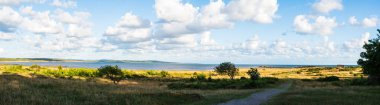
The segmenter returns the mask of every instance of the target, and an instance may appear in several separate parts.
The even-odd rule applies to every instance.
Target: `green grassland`
[[[210,105],[228,101],[232,99],[243,98],[251,94],[264,89],[275,87],[285,81],[293,81],[292,87],[285,93],[272,98],[267,104],[332,104],[374,104],[379,103],[378,99],[380,91],[380,87],[366,84],[365,80],[367,76],[362,74],[361,68],[356,67],[336,68],[304,67],[306,68],[258,68],[262,78],[254,82],[249,79],[246,73],[248,69],[241,68],[235,80],[229,80],[227,76],[218,74],[210,70],[196,71],[189,71],[179,70],[173,71],[151,70],[122,70],[126,78],[116,85],[109,80],[98,76],[97,69],[83,68],[63,68],[51,66],[49,67],[13,65],[0,65],[0,104],[13,104],[11,105],[24,104],[39,105],[43,104],[66,105],[76,104],[91,105],[97,104],[108,105],[190,105]]]

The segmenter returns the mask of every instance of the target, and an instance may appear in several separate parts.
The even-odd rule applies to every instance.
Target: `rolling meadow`
[[[201,70],[197,71],[175,70],[168,71],[160,70],[122,70],[124,77],[117,85],[110,80],[100,76],[97,69],[81,68],[67,68],[60,66],[42,66],[34,65],[30,66],[14,65],[0,65],[0,104],[52,104],[59,105],[78,104],[91,105],[95,104],[124,105],[133,105],[137,104],[148,105],[170,105],[179,104],[198,105],[202,104],[210,105],[225,102],[234,99],[244,98],[253,93],[262,91],[268,88],[276,88],[281,84],[287,82],[292,82],[291,88],[285,93],[272,98],[267,104],[283,104],[287,103],[296,104],[303,104],[307,103],[316,104],[350,104],[354,103],[369,104],[374,104],[380,102],[373,96],[379,96],[380,87],[368,85],[365,80],[367,76],[362,74],[361,68],[357,67],[328,67],[273,68],[258,68],[261,78],[255,81],[250,80],[247,74],[248,68],[241,68],[235,78],[231,80],[225,75],[220,75],[212,70]]]

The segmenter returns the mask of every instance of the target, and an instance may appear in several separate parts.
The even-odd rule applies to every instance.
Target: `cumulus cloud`
[[[87,22],[88,18],[92,15],[90,13],[86,12],[75,11],[72,13],[67,12],[61,9],[57,9],[55,12],[55,14],[56,15],[52,16],[61,22],[67,24],[87,24],[88,20]]]
[[[149,20],[143,19],[131,13],[126,13],[116,24],[116,25],[112,27],[108,27],[105,33],[103,34],[110,40],[121,42],[130,43],[134,43],[146,41],[150,40],[150,39],[152,36],[151,24]]]
[[[182,3],[182,0],[156,0],[155,5],[156,12],[157,16],[159,19],[163,19],[164,21],[168,21],[189,22],[193,21],[195,17],[197,14],[198,8],[194,7],[192,4],[186,3]]]
[[[0,48],[0,53],[3,53],[4,51],[4,49],[2,48]]]
[[[370,34],[371,33],[367,32],[363,34],[362,34],[361,38],[355,39],[349,41],[345,41],[343,45],[343,48],[347,51],[359,51],[357,50],[362,48],[364,44],[368,42],[370,35]],[[358,50],[360,51],[362,50]]]
[[[92,36],[92,32],[91,23],[87,21],[90,14],[86,12],[78,12],[76,11],[68,12],[58,9],[54,12],[48,11],[37,11],[30,7],[21,7],[20,11],[22,18],[22,23],[16,28],[23,33],[32,33],[23,36],[23,40],[34,48],[39,50],[58,51],[76,51],[86,49],[111,50],[117,47],[106,47],[103,45],[109,45],[101,40],[100,38],[96,38]]]
[[[378,18],[374,17],[366,17],[360,22],[355,16],[351,16],[348,21],[349,21],[350,25],[358,26],[367,27],[367,28],[370,27],[376,27],[378,24]]]
[[[202,41],[201,45],[205,45],[205,38],[209,38],[208,32],[214,29],[231,28],[236,21],[249,21],[259,23],[272,23],[276,12],[278,8],[277,0],[234,0],[226,4],[221,0],[210,0],[210,3],[202,7],[197,7],[189,3],[185,3],[181,0],[156,0],[155,6],[157,17],[161,20],[155,24],[154,30],[154,34],[157,42],[161,42],[165,39],[177,40],[185,36],[189,37],[188,35],[200,36]],[[188,44],[183,46],[195,45],[193,44]],[[164,48],[170,48],[169,46]]]
[[[0,5],[18,5],[22,3],[32,2],[33,3],[43,3],[47,0],[0,0]]]
[[[51,18],[50,14],[51,15],[50,11],[45,11],[41,12],[35,11],[31,8],[33,7],[24,7],[26,8],[22,8],[21,11],[27,17],[24,17],[24,21],[23,21],[21,26],[22,28],[34,33],[43,34],[55,34],[63,32],[63,26],[52,18]]]
[[[78,6],[77,5],[77,4],[75,0],[54,0],[50,5],[58,7],[69,8]]]
[[[21,15],[10,7],[6,6],[2,6],[4,7],[0,7],[0,31],[7,32],[11,32],[15,31],[20,23],[22,23],[23,19]]]
[[[272,23],[273,19],[274,17],[275,19],[275,14],[278,8],[277,0],[232,0],[227,6],[225,10],[227,14],[231,17],[231,19],[243,21],[252,21],[260,23]]]
[[[329,13],[330,11],[337,10],[341,10],[343,9],[342,0],[320,0],[320,1],[313,4],[313,9],[314,9],[319,12],[322,13]]]
[[[255,50],[259,48],[260,46],[259,45],[261,41],[260,40],[258,36],[259,35],[254,35],[254,36],[246,40],[244,44],[243,42],[243,46],[242,44],[243,48],[245,48],[251,50]]]
[[[293,24],[294,28],[295,28],[294,31],[300,34],[313,34],[324,35],[328,35],[333,33],[333,29],[337,27],[337,23],[335,19],[336,18],[331,18],[323,16],[316,16],[318,17],[303,15],[299,15],[295,17]]]
[[[201,35],[200,44],[203,45],[207,46],[216,45],[217,44],[216,41],[211,38],[211,32],[207,31],[208,32],[203,32]]]
[[[0,32],[0,40],[9,40],[13,39],[15,35],[12,33],[8,33]]]
[[[223,11],[225,8],[225,3],[221,0],[212,0],[209,4],[202,8],[200,13],[199,16],[198,20],[195,24],[201,25],[196,27],[202,27],[206,29],[221,28],[233,27],[232,26],[233,24],[229,19],[228,15],[223,12]]]
[[[370,17],[372,18],[364,18],[362,22],[363,26],[366,27],[376,27],[378,23],[378,19],[374,17]]]
[[[355,16],[351,16],[349,19],[349,23],[352,25],[356,25],[360,24]]]
[[[176,49],[193,48],[197,46],[197,42],[194,36],[195,35],[189,34],[185,34],[187,35],[182,35],[178,37],[170,38],[165,38],[161,40],[158,40],[158,42],[157,49],[162,50]]]

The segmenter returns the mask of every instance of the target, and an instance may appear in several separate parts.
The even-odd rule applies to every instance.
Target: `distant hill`
[[[91,62],[120,62],[123,63],[121,62],[136,63],[176,63],[174,62],[168,62],[164,61],[152,60],[95,60]]]
[[[79,60],[69,59],[65,59],[49,58],[0,58],[0,62],[9,62],[13,61],[16,62],[80,62],[85,60]]]
[[[70,59],[66,59],[50,58],[0,58],[0,62],[118,62],[123,63],[121,62],[136,63],[176,63],[174,62],[169,62],[153,60],[140,60],[142,61],[134,60],[109,60],[105,59],[99,60],[84,60]]]

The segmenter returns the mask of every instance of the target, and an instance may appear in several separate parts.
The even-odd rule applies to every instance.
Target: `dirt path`
[[[267,89],[265,90],[260,92],[254,93],[248,97],[243,99],[238,99],[229,101],[225,103],[217,104],[220,105],[259,105],[266,102],[267,101],[272,97],[276,95],[280,94],[287,91],[291,85],[292,83],[293,82],[288,82],[283,84],[278,88],[271,89]]]

